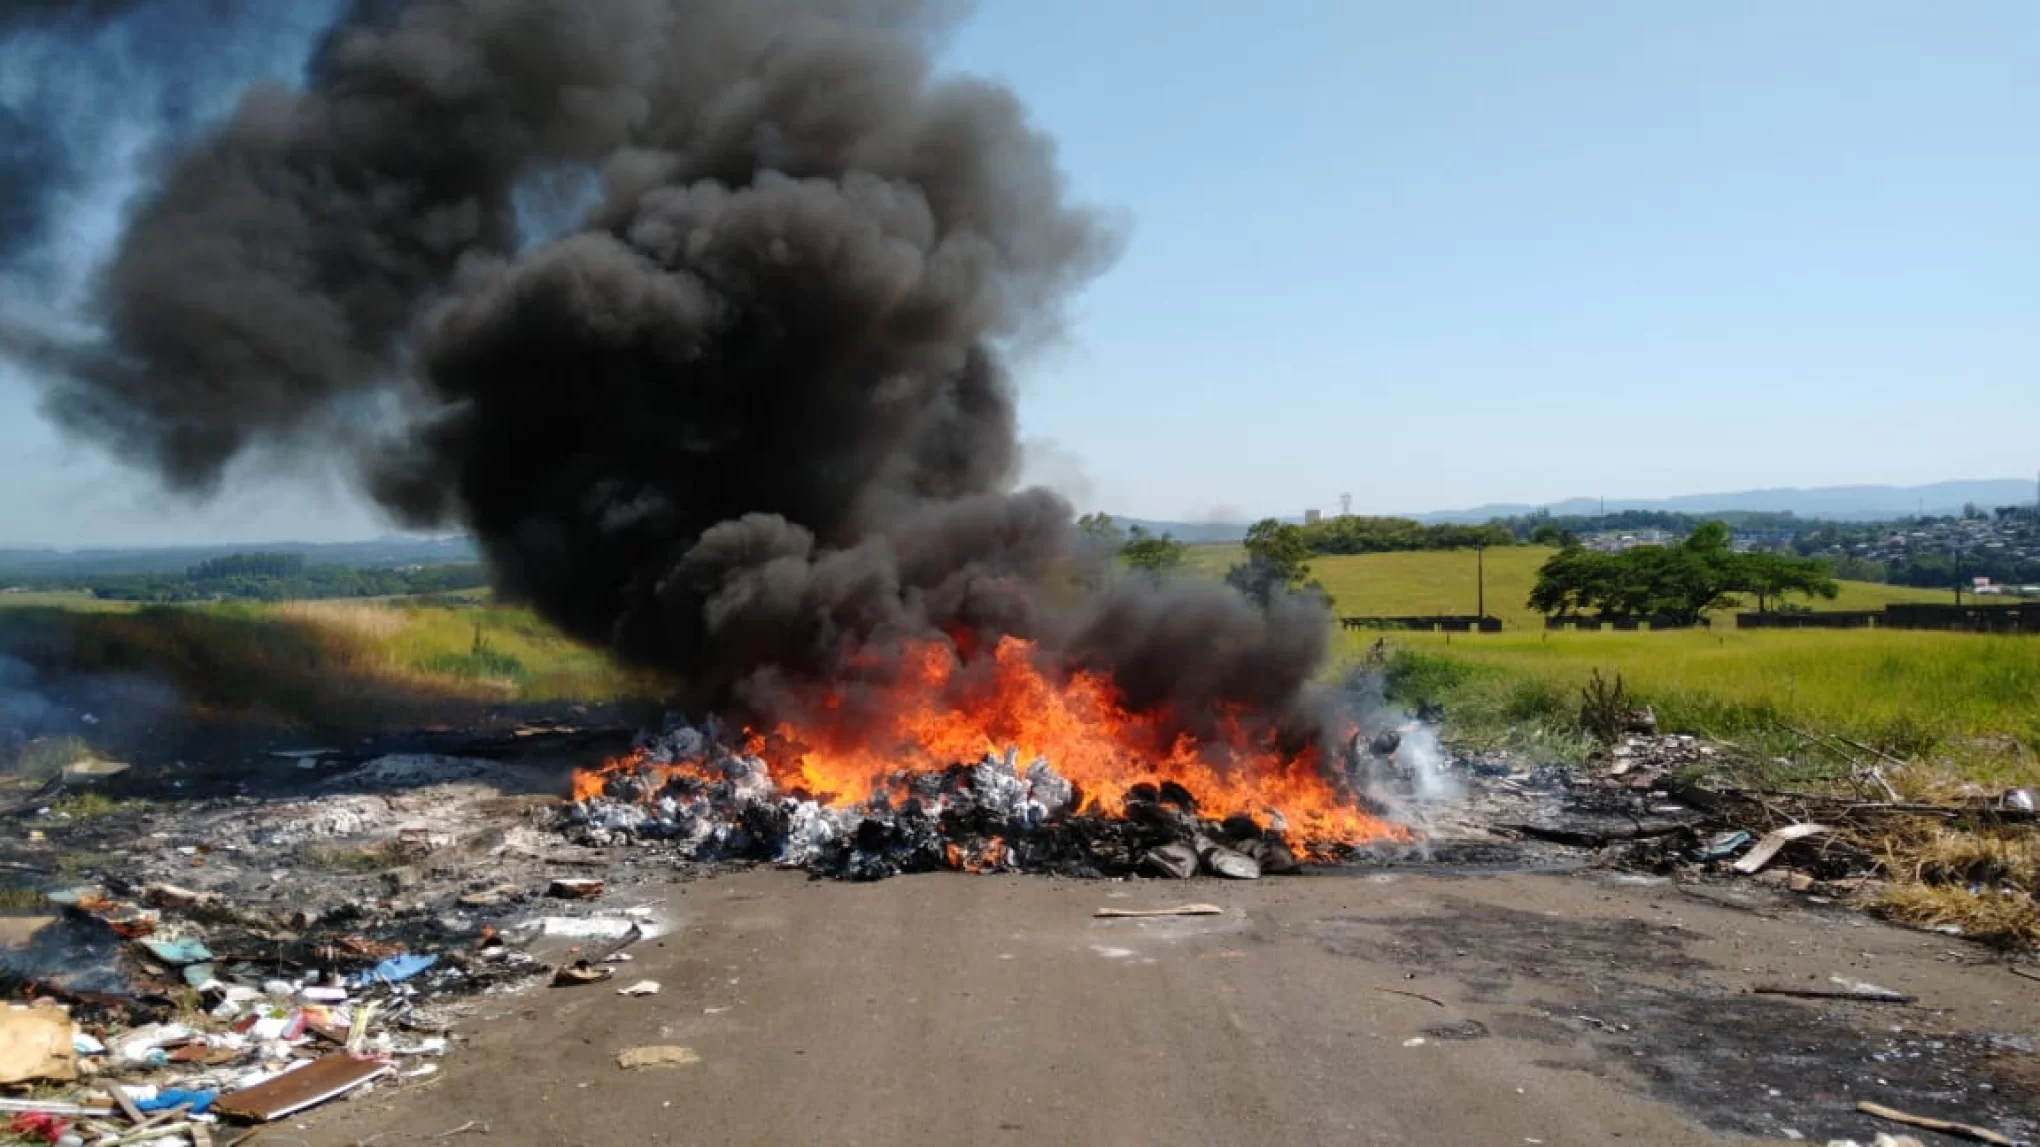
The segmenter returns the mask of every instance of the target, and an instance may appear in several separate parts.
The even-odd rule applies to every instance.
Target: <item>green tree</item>
[[[1831,600],[1838,595],[1839,588],[1826,563],[1818,560],[1792,557],[1771,553],[1752,553],[1739,555],[1743,569],[1743,589],[1756,597],[1758,611],[1768,611],[1779,606],[1786,595],[1797,594]]]
[[[1100,512],[1094,512],[1080,516],[1076,523],[1080,536],[1106,552],[1115,552],[1124,544],[1125,536],[1111,515]]]
[[[1528,604],[1546,615],[1576,616],[1590,611],[1605,619],[1659,618],[1677,625],[1697,624],[1709,611],[1735,606],[1738,592],[1757,595],[1761,608],[1792,592],[1832,599],[1838,589],[1823,562],[1769,553],[1738,553],[1733,550],[1731,532],[1723,522],[1705,522],[1677,545],[1666,547],[1636,547],[1618,554],[1595,553],[1574,547],[1561,551],[1541,567]]]
[[[1296,592],[1309,592],[1325,597],[1322,586],[1310,578],[1309,561],[1313,554],[1301,527],[1269,518],[1256,523],[1249,530],[1244,542],[1248,560],[1230,567],[1225,582],[1265,609],[1281,596]]]
[[[1540,523],[1530,531],[1527,539],[1530,544],[1554,546],[1563,549],[1579,545],[1577,536],[1571,531],[1549,521]]]
[[[1168,534],[1154,535],[1136,524],[1131,529],[1129,538],[1120,549],[1119,554],[1129,567],[1147,574],[1159,577],[1182,566],[1188,558],[1188,546]]]

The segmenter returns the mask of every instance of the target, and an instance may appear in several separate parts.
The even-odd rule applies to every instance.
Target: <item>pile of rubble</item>
[[[1497,824],[1518,836],[1590,850],[1597,865],[1678,876],[1687,880],[1752,878],[1813,896],[1840,900],[1876,891],[1892,876],[1887,870],[1892,842],[1945,828],[2022,834],[2036,827],[2033,792],[2021,789],[1954,802],[1924,803],[1902,800],[1871,761],[1859,761],[1851,776],[1856,793],[1816,792],[1740,787],[1720,779],[1735,774],[1724,759],[1734,747],[1708,744],[1689,736],[1624,736],[1584,769],[1568,775],[1533,814]],[[1971,891],[1991,891],[1979,883]]]
[[[9,849],[11,868],[27,871],[52,849],[103,849],[93,883],[45,888],[32,907],[0,918],[0,989],[21,1004],[0,1010],[0,1083],[34,1088],[0,1100],[0,1129],[28,1142],[208,1144],[220,1120],[265,1123],[339,1097],[430,1084],[476,997],[605,980],[627,945],[659,930],[652,906],[607,901],[605,881],[559,877],[543,846],[550,836],[521,822],[555,797],[504,797],[525,780],[496,762],[411,756],[374,758],[295,800],[200,799],[80,825],[49,809],[31,815],[27,846]]]
[[[1079,877],[1119,876],[1134,873],[1184,878],[1203,873],[1239,879],[1297,871],[1300,863],[1286,842],[1279,815],[1265,825],[1249,817],[1201,818],[1194,795],[1174,783],[1132,785],[1123,795],[1121,816],[1083,811],[1082,794],[1042,757],[1023,765],[1015,749],[943,770],[903,775],[894,791],[851,805],[829,805],[802,794],[779,791],[763,759],[726,746],[700,730],[682,724],[650,739],[635,766],[606,775],[601,793],[572,803],[560,814],[556,827],[576,844],[650,847],[686,864],[771,863],[843,880],[870,881],[905,873],[942,870],[1040,872]]]

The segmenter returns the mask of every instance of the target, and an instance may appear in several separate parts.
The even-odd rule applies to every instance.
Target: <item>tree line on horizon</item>
[[[37,579],[37,588],[83,590],[102,600],[171,603],[222,600],[280,601],[440,594],[487,586],[487,568],[476,562],[382,568],[308,563],[301,554],[257,552],[227,555],[195,564],[181,573],[106,574],[86,577]]]

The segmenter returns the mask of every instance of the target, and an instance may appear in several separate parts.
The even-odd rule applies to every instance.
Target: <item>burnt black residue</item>
[[[1319,942],[1331,952],[1398,964],[1414,974],[1450,976],[1496,1008],[1484,1031],[1552,1049],[1543,1065],[1607,1073],[1680,1108],[1711,1130],[1776,1138],[1789,1128],[1815,1141],[1841,1136],[1866,1141],[1891,1127],[1854,1110],[1859,1100],[1986,1126],[2025,1140],[2040,1132],[2039,1048],[2032,1040],[1992,1033],[1936,1031],[1932,1013],[1871,1004],[1806,1002],[1750,995],[1704,979],[1708,965],[1684,951],[1691,934],[1677,927],[1630,919],[1548,916],[1448,897],[1425,915],[1334,917],[1316,924]]]
[[[1510,983],[1523,978],[1567,982],[1602,979],[1632,962],[1668,973],[1694,970],[1706,966],[1685,953],[1686,934],[1675,926],[1628,919],[1578,920],[1447,898],[1439,901],[1440,914],[1419,916],[1344,916],[1325,919],[1316,926],[1321,943],[1334,953],[1383,960],[1413,971],[1447,973],[1469,985],[1476,999],[1498,999]]]
[[[1817,1141],[1839,1136],[1867,1141],[1891,1126],[1855,1111],[1855,1103],[1866,1099],[1911,1112],[1986,1125],[2027,1140],[2040,1125],[2032,1094],[2017,1082],[2017,1059],[2032,1057],[2015,1039],[1975,1032],[1938,1033],[1919,1030],[1919,1019],[1872,1005],[1841,1004],[1822,1006],[1720,991],[1666,989],[1616,981],[1594,1002],[1592,1023],[1581,1022],[1577,1008],[1543,1000],[1538,1007],[1546,1017],[1567,1017],[1584,1027],[1589,1044],[1626,1062],[1629,1075],[1655,1097],[1677,1105],[1714,1130],[1773,1137],[1790,1127]]]

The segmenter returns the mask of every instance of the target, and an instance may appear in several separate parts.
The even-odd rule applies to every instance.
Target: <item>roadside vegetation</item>
[[[604,653],[570,641],[526,609],[475,602],[396,600],[158,605],[117,612],[41,607],[0,609],[0,646],[12,661],[12,689],[59,695],[73,683],[133,682],[137,698],[161,694],[198,718],[363,731],[463,719],[490,707],[524,703],[591,703],[658,694],[656,683],[616,667]],[[15,747],[16,755],[51,751],[38,742]]]
[[[1942,757],[1979,781],[2030,783],[2040,779],[2040,642],[2029,637],[1893,630],[1705,632],[1690,631],[1463,635],[1395,634],[1392,676],[1402,700],[1443,707],[1455,727],[1473,736],[1499,736],[1519,724],[1562,730],[1576,721],[1581,691],[1594,672],[1620,677],[1634,702],[1652,706],[1665,730],[1717,737],[1788,755],[1803,738],[1792,729],[1845,735],[1901,758]],[[1362,634],[1344,639],[1356,654],[1364,645]]]
[[[236,553],[208,559],[178,572],[151,571],[43,576],[9,588],[31,597],[44,593],[81,593],[100,601],[162,603],[225,600],[281,601],[286,600],[364,598],[458,593],[477,590],[487,585],[486,569],[478,562],[374,567],[308,563],[300,553]]]

